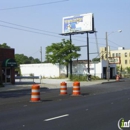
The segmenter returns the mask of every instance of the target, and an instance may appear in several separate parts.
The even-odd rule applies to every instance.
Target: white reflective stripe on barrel
[[[79,92],[79,90],[73,90],[73,92]]]
[[[66,88],[66,86],[61,86],[61,88]]]
[[[31,98],[40,98],[40,96],[38,95],[31,95]]]
[[[73,88],[81,88],[78,86],[73,86]]]
[[[59,92],[66,92],[66,90],[62,90]]]
[[[38,90],[34,89],[33,89],[32,88],[32,92],[40,92],[39,88]]]

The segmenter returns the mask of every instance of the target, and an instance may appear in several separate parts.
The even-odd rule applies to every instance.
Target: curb
[[[14,91],[27,90],[31,90],[31,86],[33,85],[18,85],[12,86],[14,85],[7,85],[9,86],[1,87],[0,90],[0,94],[1,92]],[[59,89],[60,87],[60,85],[58,84],[53,84],[41,83],[43,84],[39,84],[41,89]],[[123,82],[126,80],[122,80],[118,81],[110,81],[106,82],[108,81],[100,82],[96,82],[93,84],[89,84],[89,86],[99,84],[103,84],[114,83]],[[67,87],[70,88],[73,86],[71,84],[73,83],[69,82]],[[85,85],[84,82],[81,86],[83,87],[88,85],[86,81]]]
[[[113,81],[103,82],[100,84],[105,84],[112,83],[125,82],[125,80],[122,80],[118,81]]]

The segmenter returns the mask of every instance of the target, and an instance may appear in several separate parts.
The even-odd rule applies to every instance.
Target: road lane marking
[[[66,115],[63,115],[51,118],[43,120],[45,121],[49,121],[61,118],[69,116],[69,114],[64,114]]]

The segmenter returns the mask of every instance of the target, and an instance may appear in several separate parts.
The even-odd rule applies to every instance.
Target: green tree
[[[15,58],[18,65],[23,64],[24,64],[27,59],[27,57],[23,54],[15,54]]]
[[[95,62],[100,62],[100,58],[93,58],[92,61]]]
[[[34,60],[32,63],[41,63],[41,61],[37,58],[35,59]]]
[[[15,58],[18,65],[23,64],[27,64],[36,63],[40,63],[40,60],[38,58],[34,59],[33,57],[28,57],[23,54],[15,54]]]
[[[34,58],[31,56],[30,55],[29,59],[32,64],[34,62]]]
[[[80,47],[77,47],[73,45],[75,44],[70,44],[70,41],[68,40],[63,39],[62,42],[58,43],[52,43],[52,45],[51,46],[47,46],[46,49],[46,62],[54,63],[52,64],[58,63],[62,65],[65,65],[67,69],[67,78],[68,76],[68,64],[69,64],[71,59],[76,59],[80,57],[80,56],[81,55],[76,52],[80,51]]]
[[[120,66],[116,66],[116,70],[119,74],[120,68]]]
[[[4,44],[0,44],[0,48],[9,48],[11,47],[6,44],[8,43],[2,43]]]
[[[130,75],[130,67],[126,67],[127,73],[129,73]]]

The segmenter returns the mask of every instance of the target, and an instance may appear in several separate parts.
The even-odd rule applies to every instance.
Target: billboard
[[[62,31],[63,35],[65,33],[75,33],[73,32],[77,33],[88,32],[93,32],[94,30],[94,18],[92,13],[88,13],[86,14],[82,14],[77,16],[73,16],[63,17],[62,22]]]
[[[121,57],[108,57],[108,60],[110,64],[120,64],[121,63],[120,58]]]

